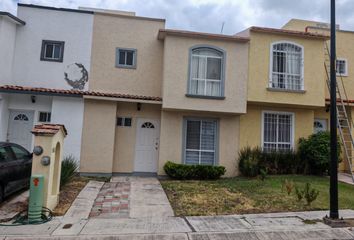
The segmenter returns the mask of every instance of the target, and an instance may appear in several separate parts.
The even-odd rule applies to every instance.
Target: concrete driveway
[[[98,194],[90,214],[91,218],[158,218],[174,217],[173,211],[165,193],[160,184],[157,178],[147,177],[113,177],[109,183],[105,183]]]

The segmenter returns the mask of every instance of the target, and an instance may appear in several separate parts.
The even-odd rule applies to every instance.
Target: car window
[[[5,161],[9,161],[13,160],[11,152],[11,148],[10,150],[9,147],[0,147],[0,162]]]
[[[29,154],[26,150],[23,149],[15,146],[11,146],[11,148],[13,152],[15,155],[16,159],[27,159]]]

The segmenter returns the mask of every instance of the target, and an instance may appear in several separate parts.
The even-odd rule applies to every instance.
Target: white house
[[[93,11],[78,10],[48,7],[24,4],[18,4],[18,12],[16,17],[6,12],[0,12],[0,141],[8,141],[18,143],[29,150],[33,149],[33,138],[30,132],[34,125],[43,122],[57,123],[64,124],[68,131],[68,135],[65,140],[64,155],[73,155],[79,161],[80,155],[83,115],[83,100],[81,91],[88,90],[91,52],[93,21]]]

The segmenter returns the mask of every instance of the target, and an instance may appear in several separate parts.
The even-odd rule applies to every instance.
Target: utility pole
[[[339,219],[338,206],[338,174],[337,169],[338,163],[337,146],[337,126],[336,93],[336,23],[335,4],[335,0],[331,0],[331,21],[330,56],[330,219]]]

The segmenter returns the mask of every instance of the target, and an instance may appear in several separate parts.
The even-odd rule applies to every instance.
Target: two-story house
[[[118,14],[95,12],[94,18],[91,73],[89,89],[93,91],[114,92],[128,95],[131,99],[125,99],[90,96],[84,97],[85,103],[82,150],[81,172],[88,174],[101,173],[123,173],[144,172],[162,174],[164,162],[171,161],[192,164],[220,164],[228,167],[227,176],[233,176],[236,171],[236,157],[239,149],[240,115],[246,113],[248,60],[248,38],[165,29],[165,20]]]
[[[353,121],[354,111],[354,75],[351,71],[350,67],[354,60],[354,47],[352,43],[354,42],[354,31],[342,30],[338,24],[337,26],[336,33],[336,42],[337,44],[336,49],[337,53],[336,58],[336,65],[338,89],[344,102],[347,114],[351,122]],[[292,19],[284,25],[283,29],[293,30],[321,34],[329,36],[330,34],[330,25],[326,23],[296,19]],[[326,130],[329,123],[329,114],[328,107],[326,107],[327,111],[316,111],[315,116],[315,126]],[[325,76],[325,80],[327,80],[327,75],[329,72],[328,66],[329,62],[330,40],[328,39],[323,49],[325,56],[325,62],[327,73]],[[354,150],[348,132],[344,132],[346,138],[344,143],[349,152],[349,156],[353,156],[353,152]],[[327,105],[329,104],[329,92],[327,86],[325,86],[325,97]],[[340,165],[340,170],[345,170],[350,169],[344,160]],[[350,134],[354,135],[353,127]],[[342,104],[339,100],[337,104]],[[346,131],[346,129],[342,129],[342,131]],[[342,157],[346,157],[344,153]],[[354,163],[352,159],[352,167]]]
[[[254,27],[236,35],[248,36],[250,40],[247,113],[241,117],[241,133],[240,138],[242,146],[260,146],[266,150],[286,150],[295,149],[299,138],[306,137],[314,132],[314,120],[317,111],[325,111],[325,86],[323,66],[324,58],[323,46],[327,37],[322,35],[295,31]]]
[[[93,11],[55,8],[34,5],[18,4],[17,17],[7,12],[0,12],[0,141],[8,141],[18,143],[29,150],[33,149],[33,144],[31,131],[34,125],[40,123],[60,123],[65,125],[69,133],[65,141],[64,150],[65,155],[72,155],[79,161],[80,155],[83,115],[83,104],[82,91],[88,89],[88,84],[90,67],[93,21]]]

